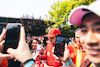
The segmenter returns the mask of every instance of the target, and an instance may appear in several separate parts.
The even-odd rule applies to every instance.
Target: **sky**
[[[51,9],[51,5],[56,2],[58,1],[56,0],[0,0],[0,17],[9,17],[20,18],[24,15],[22,14],[26,15],[33,16],[33,17],[38,19],[41,15],[41,19],[45,19],[46,18],[45,15],[49,13],[47,12]]]

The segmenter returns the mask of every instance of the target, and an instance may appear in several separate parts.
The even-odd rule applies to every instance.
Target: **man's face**
[[[55,44],[56,42],[56,36],[52,36],[54,37],[48,37],[48,40],[51,42],[49,43]]]
[[[79,44],[81,47],[80,42],[80,34],[81,30],[80,29],[76,31],[75,34],[75,40],[78,44],[79,42]]]
[[[90,61],[94,63],[100,63],[100,17],[97,16],[93,14],[91,14],[89,15],[83,19],[81,27],[81,35],[80,40],[83,47],[84,48],[85,48],[87,54]]]

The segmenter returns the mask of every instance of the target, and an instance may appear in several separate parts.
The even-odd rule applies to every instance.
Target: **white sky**
[[[32,15],[36,18],[40,18],[38,17],[42,16],[40,17],[45,19],[45,13],[46,15],[51,8],[50,5],[51,5],[55,2],[57,2],[57,0],[0,0],[0,16],[3,17],[11,17],[20,18],[22,16],[24,15],[22,14],[32,16]]]

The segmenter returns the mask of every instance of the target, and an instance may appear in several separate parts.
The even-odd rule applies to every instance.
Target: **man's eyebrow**
[[[85,25],[80,25],[79,29],[80,28],[83,28],[87,26]]]
[[[100,21],[98,22],[96,22],[92,24],[93,26],[98,25],[100,25]]]
[[[100,21],[96,22],[91,25],[94,26],[100,25]],[[86,27],[86,25],[81,25],[78,27],[82,28]]]

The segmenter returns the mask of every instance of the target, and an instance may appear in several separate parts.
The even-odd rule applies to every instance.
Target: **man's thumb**
[[[7,51],[7,53],[14,55],[15,51],[16,50],[12,48],[8,48]]]

